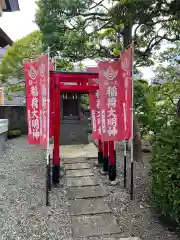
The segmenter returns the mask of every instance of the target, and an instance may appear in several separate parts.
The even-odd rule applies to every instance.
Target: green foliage
[[[17,41],[11,46],[8,49],[0,65],[0,82],[2,82],[3,83],[12,78],[19,79],[24,79],[24,72],[23,67],[24,61],[29,61],[37,58],[37,57],[42,51],[42,42],[41,40],[42,36],[40,32],[39,31],[35,31],[33,32],[22,39]],[[15,88],[20,86],[13,86]]]
[[[173,1],[165,0],[150,0],[146,1],[138,0],[111,0],[106,4],[100,0],[95,1],[87,0],[78,0],[74,1],[66,0],[57,1],[47,0],[41,0],[37,1],[38,8],[36,14],[36,22],[43,34],[43,42],[45,47],[52,46],[52,55],[58,55],[66,57],[74,61],[79,61],[88,58],[93,58],[104,57],[106,58],[118,56],[122,51],[133,39],[135,44],[135,54],[136,64],[141,65],[149,65],[153,63],[151,56],[154,50],[157,50],[163,40],[173,42],[180,39],[178,34],[180,22],[179,20],[180,4],[178,0]]]
[[[153,146],[153,157],[151,163],[152,187],[152,196],[157,208],[160,212],[162,214],[167,217],[180,223],[180,179],[180,163],[179,159],[180,153],[180,123],[179,119],[174,118],[171,122],[167,127],[162,129],[157,135],[156,133],[156,139]]]
[[[163,62],[167,61],[167,66],[160,65],[157,70],[157,75],[160,76],[164,83],[163,85],[154,86],[154,91],[156,98],[157,103],[151,118],[151,128],[154,133],[153,144],[153,155],[151,163],[152,189],[152,196],[156,207],[160,213],[170,219],[180,223],[180,187],[179,183],[180,177],[180,164],[179,160],[180,152],[180,120],[176,116],[176,108],[177,102],[180,92],[180,79],[178,74],[176,74],[179,70],[179,65],[175,63],[177,59],[173,56],[178,55],[178,47],[176,44],[175,48],[167,50],[166,52],[161,55],[161,61]]]
[[[89,96],[87,94],[83,94],[85,95],[82,95],[81,100],[81,104],[82,108],[87,109],[89,106]]]

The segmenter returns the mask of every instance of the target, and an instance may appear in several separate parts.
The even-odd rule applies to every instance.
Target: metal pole
[[[132,85],[132,92],[131,90],[132,96],[132,107],[131,111],[132,115],[131,124],[131,187],[130,192],[131,200],[133,200],[134,184],[134,179],[133,181],[134,175],[134,161],[133,156],[134,150],[133,146],[134,132],[134,85],[133,72],[134,56],[134,43],[133,41],[131,47],[132,61],[131,66],[132,70],[131,68]]]
[[[124,188],[126,188],[126,184],[127,172],[127,142],[128,141],[124,140]]]
[[[47,163],[46,168],[46,206],[50,205],[49,204],[49,190],[51,190],[51,175],[50,156],[50,151],[49,140],[49,136],[50,130],[49,132],[50,115],[49,117],[50,111],[50,81],[49,74],[50,70],[49,61],[50,50],[49,46],[47,51],[48,57],[48,70],[47,68],[48,76],[47,83],[48,91],[46,90],[47,97],[46,95],[47,101],[47,109],[46,109],[48,114],[47,115],[47,127],[46,131],[47,137],[47,141],[46,158]]]

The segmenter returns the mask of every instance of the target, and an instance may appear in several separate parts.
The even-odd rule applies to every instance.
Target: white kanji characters
[[[96,102],[96,108],[98,108],[99,110],[100,106],[100,99],[97,99]]]
[[[97,124],[100,125],[100,111],[97,111]]]
[[[32,100],[32,105],[31,103],[32,108],[38,109],[38,98],[37,97],[33,97]]]
[[[117,135],[118,131],[116,127],[112,127],[114,128],[109,128],[107,131],[107,132],[109,136],[113,136]]]
[[[113,109],[111,106],[110,108],[107,112],[108,116],[106,117],[110,118],[113,117],[111,118],[116,118],[116,109]]]
[[[37,129],[33,129],[33,134],[32,132],[33,138],[38,139],[40,136],[39,130]]]
[[[99,90],[96,90],[95,96],[97,97],[95,98],[100,98],[100,94]]]
[[[44,96],[45,98],[46,94],[46,88],[45,84],[42,84],[42,89],[41,90],[42,96]]]
[[[92,110],[92,122],[93,132],[96,132],[97,131],[96,120],[96,111],[94,110]]]
[[[29,80],[29,86],[32,86],[33,84],[33,82],[30,78]]]
[[[37,118],[33,119],[32,120],[32,127],[36,129],[39,129],[39,119]]]
[[[37,86],[35,86],[33,85],[30,90],[31,91],[31,95],[34,97],[38,97],[38,91]]]
[[[113,117],[115,118],[108,118],[107,121],[108,127],[111,126],[112,126],[116,127],[117,125],[117,117]]]
[[[112,107],[115,108],[117,103],[117,99],[114,97],[110,98],[108,98],[107,101],[108,108]]]
[[[32,118],[38,118],[39,119],[38,115],[38,111],[37,110],[33,108],[32,115],[31,119]]]
[[[46,109],[46,97],[43,97],[42,100],[42,108],[45,109]]]
[[[101,134],[101,126],[99,126],[98,129],[98,134],[102,135]]]
[[[108,98],[117,97],[117,87],[115,86],[108,86],[106,90],[106,95],[107,93]]]
[[[102,126],[102,133],[105,134],[106,132],[106,118],[105,114],[106,116],[104,108],[101,112]]]
[[[43,120],[42,111],[40,109],[40,136],[42,136],[42,132],[43,132],[42,126]]]
[[[43,132],[46,133],[46,125],[47,123],[45,114],[44,113],[43,120]]]

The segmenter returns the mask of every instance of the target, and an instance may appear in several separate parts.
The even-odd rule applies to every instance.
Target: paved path
[[[82,237],[88,238],[91,237],[95,237],[92,239],[103,239],[110,240],[121,239],[119,233],[120,233],[120,229],[116,221],[106,200],[107,194],[106,190],[102,187],[97,176],[93,172],[89,163],[87,163],[87,158],[74,158],[68,159],[64,159],[64,164],[66,171],[66,180],[68,188],[68,198],[70,213],[72,220],[72,234],[74,239]],[[140,238],[125,238],[128,239],[137,240]]]

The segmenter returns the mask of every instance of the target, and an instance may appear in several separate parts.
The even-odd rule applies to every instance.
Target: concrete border
[[[7,140],[8,124],[9,123],[8,119],[0,119],[0,153],[4,151],[5,149],[5,143]]]

